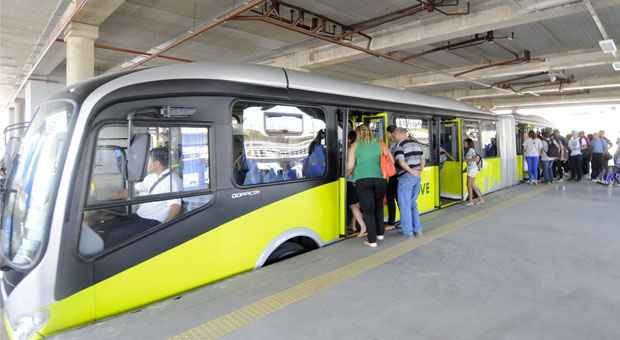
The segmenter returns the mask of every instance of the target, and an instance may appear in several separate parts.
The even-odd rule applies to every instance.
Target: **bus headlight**
[[[40,330],[43,325],[47,322],[48,318],[48,314],[45,312],[38,312],[34,314],[22,317],[18,320],[13,328],[13,334],[16,340],[27,340],[31,338],[36,332]]]

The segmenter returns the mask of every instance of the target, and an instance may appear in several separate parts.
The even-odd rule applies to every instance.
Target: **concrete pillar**
[[[10,124],[15,124],[24,122],[25,120],[25,100],[22,98],[17,98],[15,101],[14,109],[13,120]]]
[[[65,36],[67,60],[66,58],[67,86],[95,77],[94,76],[94,65],[95,61],[94,50],[94,43],[98,36],[98,27],[82,23],[72,22],[67,29]]]
[[[61,83],[36,80],[29,80],[24,88],[25,98],[25,108],[23,118],[22,116],[23,121],[31,121],[37,107],[43,102],[56,93],[62,91],[65,87],[65,85]]]

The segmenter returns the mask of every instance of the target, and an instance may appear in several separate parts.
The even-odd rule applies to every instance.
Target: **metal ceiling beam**
[[[499,91],[514,93],[513,90],[500,88],[460,74],[453,74],[445,72],[441,70],[418,64],[401,60],[401,58],[388,53],[372,50],[367,47],[357,45],[321,33],[320,28],[308,28],[298,24],[292,20],[280,17],[275,13],[258,13],[261,15],[239,15],[231,18],[231,20],[244,21],[264,22],[281,28],[312,37],[337,45],[367,54],[381,59],[406,65],[431,72],[435,74],[440,74],[446,77],[456,79],[474,84],[486,88],[493,88]]]
[[[603,39],[601,40],[606,40],[610,39],[608,34],[602,22],[595,9],[590,0],[583,0],[584,3],[591,16],[595,23],[601,34]]]
[[[266,0],[247,0],[235,6],[203,24],[200,28],[190,30],[171,40],[146,52],[150,54],[150,55],[137,58],[130,62],[121,65],[121,69],[131,69],[135,68],[184,43],[212,29],[221,25],[232,18],[237,16],[247,11],[264,2]]]
[[[614,57],[597,49],[595,50],[588,50],[570,51],[565,53],[543,56],[539,57],[545,61],[534,61],[524,64],[499,67],[481,70],[467,75],[471,78],[483,81],[549,71],[558,71],[567,70],[605,65],[609,65],[614,61]],[[458,87],[456,82],[461,80],[430,72],[398,76],[385,79],[370,81],[371,84],[397,88],[421,88],[439,85],[453,84]],[[446,70],[449,73],[454,74],[471,69],[471,67],[457,68]]]
[[[485,7],[472,7],[470,15],[444,20],[438,20],[432,17],[427,19],[384,29],[373,33],[371,49],[386,52],[421,47],[469,36],[482,32],[498,29],[502,29],[585,12],[585,9],[581,3],[576,3],[563,1],[564,5],[546,10],[534,10],[529,7],[519,9],[504,0],[493,2]],[[314,68],[337,64],[365,57],[364,53],[340,46],[321,46],[304,49],[287,54],[263,60],[257,60],[258,63],[291,68]],[[597,8],[603,8],[618,5],[618,0],[597,0]],[[363,47],[367,41],[359,40],[352,43]]]
[[[620,89],[620,75],[615,76],[611,76],[603,77],[595,76],[579,80],[572,83],[563,85],[560,92],[559,84],[549,85],[536,89],[529,90],[539,94],[545,94],[567,92],[573,92],[587,90]],[[458,89],[443,91],[435,91],[428,93],[432,95],[447,97],[463,101],[468,101],[487,98],[511,97],[511,95],[504,92],[497,91],[493,89],[476,89],[478,90],[458,88]],[[526,100],[522,96],[520,100]]]
[[[533,97],[528,97],[527,100],[522,97],[515,98],[495,99],[488,101],[482,100],[479,104],[485,104],[496,110],[502,109],[525,108],[557,106],[580,106],[592,104],[620,104],[620,89],[602,91],[590,91],[583,93],[560,95]]]
[[[57,38],[60,38],[66,28],[67,28],[71,21],[75,19],[88,3],[88,0],[81,0],[73,3],[72,6],[69,6],[51,31],[45,42],[42,42],[40,46],[44,47],[39,51],[33,51],[32,60],[33,61],[27,60],[23,67],[25,73],[17,77],[14,90],[10,97],[9,101],[5,105],[5,110],[13,103],[25,86],[27,82],[52,46],[55,42]]]

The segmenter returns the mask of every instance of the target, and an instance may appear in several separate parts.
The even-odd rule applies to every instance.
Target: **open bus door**
[[[451,120],[444,120],[441,122],[439,158],[440,169],[439,173],[440,195],[440,207],[446,207],[457,203],[463,200],[464,191],[463,168],[464,170],[463,157],[462,124],[461,119],[453,119]]]

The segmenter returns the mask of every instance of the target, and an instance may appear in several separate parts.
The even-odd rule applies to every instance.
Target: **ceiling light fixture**
[[[613,39],[606,39],[608,40],[603,40],[599,41],[599,45],[604,53],[616,55],[617,49],[617,48]]]
[[[612,63],[612,66],[614,70],[620,72],[620,61],[617,61]]]

